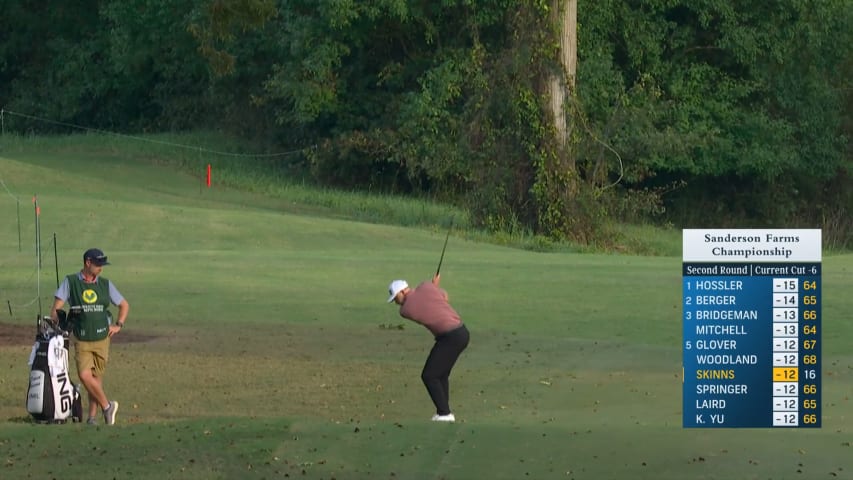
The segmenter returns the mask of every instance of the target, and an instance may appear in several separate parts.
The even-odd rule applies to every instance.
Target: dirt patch
[[[36,331],[35,325],[29,325],[31,326],[10,324],[0,322],[0,346],[30,345],[35,341]],[[113,343],[136,343],[154,341],[158,336],[129,331],[123,332],[113,337]]]

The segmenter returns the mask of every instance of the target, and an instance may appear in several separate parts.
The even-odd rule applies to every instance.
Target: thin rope
[[[575,106],[576,117],[579,117],[588,135],[596,142],[600,144],[612,152],[617,158],[619,165],[619,177],[612,183],[601,188],[604,189],[608,189],[614,187],[620,183],[624,175],[624,165],[621,157],[617,151],[608,144],[598,138],[589,126],[584,115],[578,108],[575,103]]]
[[[21,259],[25,254],[18,254],[16,255],[8,255],[0,258],[0,268],[4,268],[15,263],[15,261]],[[25,277],[20,277],[15,280],[20,284],[25,284],[36,277],[37,272],[33,270]],[[38,295],[35,299],[25,304],[17,304],[13,303],[12,305],[18,307],[31,305],[38,299]],[[52,237],[47,244],[47,249],[52,250],[51,248],[54,244],[54,240]],[[39,279],[46,274],[43,270],[40,274]],[[32,259],[27,258],[28,261]],[[41,250],[45,252],[45,249]]]
[[[46,123],[108,135],[155,144],[194,150],[205,153],[225,156],[247,158],[262,158],[279,157],[297,154],[301,152],[315,148],[315,146],[311,146],[283,152],[273,153],[244,154],[212,150],[197,146],[183,144],[135,136],[73,124],[21,113],[3,109],[2,111],[9,114]]]
[[[9,189],[1,177],[0,179],[0,185],[2,185],[7,194],[14,200],[19,203],[20,199],[13,194]]]

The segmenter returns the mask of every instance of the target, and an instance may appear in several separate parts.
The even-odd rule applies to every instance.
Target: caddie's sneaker
[[[104,410],[103,415],[104,413],[105,424],[110,425],[114,425],[115,423],[116,415],[119,405],[117,401],[110,401],[108,407]]]
[[[455,422],[455,416],[451,413],[450,413],[446,415],[440,415],[436,414],[432,417],[431,421],[442,422]]]
[[[87,422],[86,420],[87,425],[97,425],[97,422],[95,417],[88,417]]]

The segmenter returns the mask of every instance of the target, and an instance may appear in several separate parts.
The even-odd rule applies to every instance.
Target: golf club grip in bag
[[[27,410],[37,422],[64,423],[70,416],[73,422],[82,422],[82,399],[78,388],[72,383],[68,366],[69,339],[60,332],[52,328],[42,328],[40,322],[30,358],[30,370],[26,404]],[[60,317],[64,317],[63,311]]]

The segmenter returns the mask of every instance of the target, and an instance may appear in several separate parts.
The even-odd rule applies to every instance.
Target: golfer
[[[455,417],[449,406],[449,378],[451,371],[459,356],[469,344],[469,332],[454,309],[449,305],[447,292],[439,288],[440,274],[436,274],[431,281],[424,281],[414,289],[410,289],[406,280],[396,280],[390,283],[388,303],[394,302],[400,305],[400,316],[425,326],[435,336],[435,342],[425,363],[422,373],[422,380],[436,408],[436,414],[432,417],[432,421],[447,422],[455,422]]]
[[[119,333],[123,327],[129,311],[129,304],[109,280],[100,276],[104,266],[109,264],[106,255],[99,249],[93,248],[86,251],[83,256],[83,268],[78,272],[65,277],[56,291],[50,318],[56,323],[58,319],[57,310],[62,308],[67,301],[70,305],[68,317],[72,326],[76,363],[79,377],[87,391],[89,400],[88,424],[96,424],[96,417],[98,406],[102,410],[105,424],[114,425],[119,402],[109,400],[103,389],[103,378],[108,360],[111,337]],[[119,308],[116,322],[112,323],[108,308],[111,303]]]

